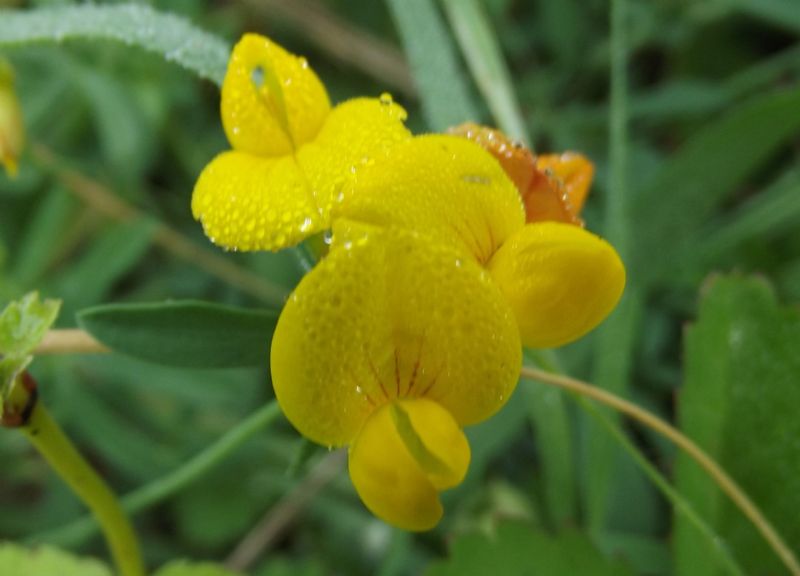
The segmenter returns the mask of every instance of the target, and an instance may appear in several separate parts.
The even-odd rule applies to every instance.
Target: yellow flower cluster
[[[551,221],[527,222],[523,197],[497,160],[479,144],[455,135],[412,136],[403,125],[406,113],[388,97],[349,100],[331,109],[323,86],[306,63],[263,37],[247,34],[234,49],[222,91],[222,119],[233,150],[216,157],[201,174],[193,195],[192,208],[211,240],[231,250],[280,250],[322,231],[332,230],[330,252],[304,277],[286,303],[273,337],[271,370],[275,394],[289,420],[307,438],[327,446],[349,446],[349,472],[355,488],[366,506],[385,521],[409,530],[430,530],[443,515],[438,493],[463,481],[471,452],[462,428],[489,418],[507,402],[518,380],[522,346],[553,347],[574,340],[593,328],[611,311],[621,294],[626,274],[612,246],[574,224]]]

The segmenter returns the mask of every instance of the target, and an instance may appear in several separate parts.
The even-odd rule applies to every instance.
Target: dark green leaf
[[[111,305],[90,308],[78,313],[78,323],[101,342],[119,352],[163,365],[197,368],[227,368],[249,366],[268,366],[271,340],[278,316],[276,311],[243,309],[196,301],[179,301],[153,304]]]
[[[760,280],[730,277],[716,279],[707,290],[700,307],[699,321],[686,333],[686,382],[680,398],[680,427],[723,466],[757,504],[791,546],[800,542],[800,445],[800,353],[800,315],[797,310],[780,309],[770,288]],[[693,461],[682,455],[677,462],[676,486],[730,546],[746,571],[753,574],[785,574],[781,564],[752,526]],[[700,538],[684,519],[679,517],[676,521],[676,562],[679,576],[721,574],[707,539]]]

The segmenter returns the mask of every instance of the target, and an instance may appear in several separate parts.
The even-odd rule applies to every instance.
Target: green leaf
[[[240,573],[230,571],[221,565],[210,563],[190,563],[187,561],[180,560],[171,562],[157,571],[153,576],[240,576]]]
[[[698,232],[716,208],[784,144],[800,130],[800,88],[766,95],[737,108],[711,124],[693,137],[663,166],[654,179],[635,199],[633,213],[637,242],[635,272],[665,275],[681,263],[679,256],[696,241]]]
[[[597,576],[623,576],[631,573],[625,566],[609,560],[594,548],[584,535],[574,532],[566,532],[555,538],[520,523],[506,523],[500,525],[495,535],[471,534],[462,536],[454,542],[448,560],[435,563],[426,571],[426,576],[483,576],[487,574],[501,574],[505,576],[562,576],[566,575]]]
[[[0,315],[0,353],[7,356],[25,356],[37,346],[56,319],[60,308],[60,301],[54,300],[47,300],[41,301],[37,292],[33,292],[26,295],[22,300],[9,303]]]
[[[686,379],[680,398],[679,412],[681,428],[723,466],[762,510],[790,546],[800,542],[800,445],[800,420],[797,416],[800,412],[800,312],[779,307],[771,289],[758,279],[729,277],[715,279],[707,289],[700,307],[698,322],[688,330],[685,343]],[[681,456],[677,460],[676,486],[727,543],[746,571],[753,574],[785,574],[780,562],[752,526],[699,467],[687,457]],[[712,576],[721,572],[709,550],[709,543],[681,518],[676,518],[676,565],[678,575],[702,574]]]
[[[22,286],[30,286],[38,279],[53,261],[64,237],[66,228],[74,221],[76,199],[60,186],[55,186],[36,203],[35,211],[25,224],[24,233],[16,244],[13,277]]]
[[[465,75],[457,56],[452,39],[433,0],[386,0],[395,21],[421,97],[423,111],[430,129],[434,131],[442,131],[451,126],[479,118]]]
[[[724,4],[726,4],[753,17],[760,18],[770,23],[783,28],[791,32],[800,33],[800,5],[794,0],[725,0]]]
[[[121,175],[125,183],[133,182],[142,172],[148,150],[155,145],[149,138],[147,119],[142,106],[130,92],[130,87],[124,85],[111,76],[87,67],[76,67],[73,77],[75,82],[82,90],[91,108],[100,144],[106,160],[117,174]]]
[[[228,368],[250,366],[268,366],[271,340],[279,312],[268,310],[253,310],[219,305],[198,301],[177,301],[152,304],[115,304],[85,309],[77,315],[79,325],[111,349],[130,356],[164,365],[194,368]]]
[[[750,240],[772,238],[779,234],[794,231],[800,219],[800,170],[792,169],[767,188],[744,203],[731,214],[704,228],[699,235],[700,241],[683,255],[684,268],[688,268],[692,265],[701,269],[707,269],[725,255],[741,256],[735,250],[743,243]]]
[[[143,4],[121,4],[114,6],[87,5],[41,9],[32,11],[0,10],[0,47],[10,47],[35,43],[60,43],[66,40],[108,40],[120,42],[159,54],[168,61],[174,62],[199,76],[221,84],[229,57],[230,47],[216,36],[198,29],[182,18],[171,14],[161,13]]]
[[[29,549],[10,543],[2,543],[0,547],[0,572],[4,574],[24,576],[112,576],[111,571],[103,564],[96,560],[80,558],[50,547],[40,547],[33,549]]]
[[[515,94],[513,83],[494,31],[482,5],[475,0],[444,0],[443,4],[469,68],[499,128],[510,137],[529,144],[527,128]]]

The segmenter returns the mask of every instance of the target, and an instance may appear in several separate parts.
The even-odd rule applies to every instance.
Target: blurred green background
[[[585,214],[588,228],[608,237],[625,257],[630,282],[621,307],[600,330],[547,358],[568,373],[628,397],[685,429],[728,468],[797,550],[800,542],[800,319],[800,4],[794,0],[628,0],[612,35],[610,3],[599,0],[283,0],[222,1],[164,0],[145,4],[175,13],[231,44],[246,30],[266,34],[310,61],[335,101],[389,91],[408,111],[413,132],[438,131],[466,119],[501,126],[542,152],[577,150],[594,160],[598,174]],[[283,522],[244,567],[252,574],[581,574],[724,575],[726,557],[748,574],[783,574],[781,565],[739,513],[666,441],[638,425],[612,418],[650,463],[668,478],[719,539],[700,535],[591,411],[555,389],[524,381],[501,415],[469,431],[474,458],[465,484],[444,495],[446,517],[433,533],[411,535],[384,525],[362,508],[339,461],[305,444],[284,420],[249,441],[219,467],[167,501],[135,517],[150,566],[181,557],[224,561],[264,518]],[[288,293],[304,272],[299,254],[224,254],[208,243],[188,209],[194,180],[208,161],[227,146],[218,115],[219,88],[156,55],[118,43],[77,41],[0,49],[15,69],[29,139],[16,180],[0,174],[0,303],[35,289],[64,301],[59,327],[75,326],[74,312],[96,304],[195,299],[252,307],[266,306],[272,293]],[[124,493],[171,472],[272,398],[268,366],[255,370],[178,370],[114,355],[40,358],[33,367],[46,404],[117,492]],[[53,531],[83,514],[81,506],[19,435],[6,430],[0,436],[0,540],[56,542],[87,555],[106,555],[98,536],[53,538]],[[71,3],[4,1],[0,7],[27,9]]]

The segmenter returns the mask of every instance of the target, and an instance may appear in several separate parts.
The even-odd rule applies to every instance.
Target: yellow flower
[[[15,176],[17,172],[17,161],[24,145],[24,129],[22,121],[22,112],[14,88],[14,78],[12,69],[6,61],[0,59],[0,162],[9,176]]]
[[[437,492],[460,483],[469,461],[469,448],[460,428],[485,420],[501,408],[515,388],[521,361],[521,345],[549,348],[576,339],[601,321],[616,304],[624,284],[624,269],[613,247],[578,226],[557,222],[526,223],[521,197],[498,163],[477,144],[453,136],[431,135],[411,138],[395,146],[385,161],[361,169],[349,185],[345,201],[334,208],[333,245],[328,256],[302,280],[281,314],[272,344],[272,374],[276,395],[290,421],[306,436],[324,445],[350,445],[350,476],[366,507],[388,522],[412,531],[433,528],[443,514]]]
[[[321,230],[333,229],[331,251],[299,284],[281,312],[272,343],[271,368],[274,391],[288,419],[304,436],[326,446],[349,446],[349,470],[353,484],[367,507],[383,520],[412,531],[435,527],[443,512],[437,493],[461,483],[469,465],[470,450],[462,428],[489,418],[507,402],[518,380],[522,346],[553,347],[582,336],[610,312],[622,292],[625,271],[613,248],[581,227],[557,222],[526,223],[526,212],[519,192],[496,160],[477,144],[455,136],[431,135],[412,138],[401,124],[405,113],[388,99],[350,101],[330,110],[324,89],[305,63],[260,37],[246,36],[235,48],[223,88],[222,117],[234,151],[221,154],[204,170],[194,191],[193,210],[212,240],[229,248],[278,250]]]
[[[333,244],[327,257],[302,279],[281,313],[272,343],[272,375],[276,396],[289,420],[309,439],[328,446],[350,445],[350,476],[364,503],[378,516],[409,531],[434,527],[443,512],[436,492],[461,482],[469,461],[469,447],[460,428],[487,419],[505,403],[516,383],[521,363],[520,337],[511,310],[487,272],[458,251],[423,234],[403,228],[375,226],[338,218],[333,225]]]
[[[397,143],[411,137],[402,123],[407,114],[387,96],[377,99],[360,98],[345,102],[332,109],[324,87],[304,59],[291,54],[268,39],[254,34],[246,34],[234,48],[223,84],[221,110],[224,128],[233,150],[220,154],[202,172],[193,192],[192,209],[211,241],[227,249],[242,250],[277,250],[294,245],[311,235],[330,228],[332,207],[344,199],[346,181],[361,166],[370,164],[381,158]]]
[[[523,345],[536,349],[560,346],[583,336],[609,314],[621,295],[625,280],[624,267],[612,245],[578,226],[556,221],[527,222],[519,193],[495,160],[476,144],[456,136],[430,135],[407,140],[393,149],[390,160],[361,171],[339,212],[349,218],[374,224],[399,226],[423,232],[434,240],[451,246],[485,266],[513,309]]]

